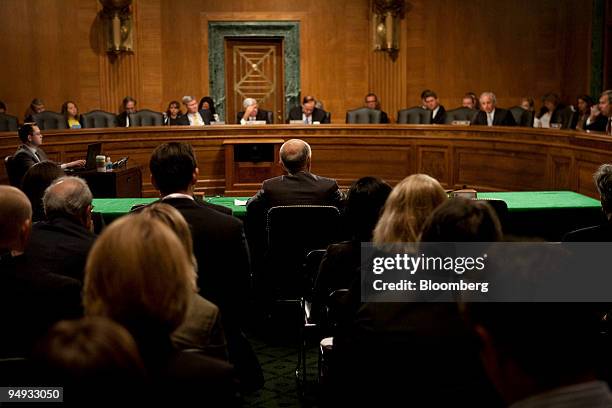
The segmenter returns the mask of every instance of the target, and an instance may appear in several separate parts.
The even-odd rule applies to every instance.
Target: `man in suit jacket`
[[[381,112],[381,117],[380,122],[381,124],[386,123],[390,123],[387,113],[381,110],[380,103],[376,94],[372,93],[368,93],[365,97],[365,107],[372,109],[380,110]]]
[[[52,183],[43,196],[43,201],[47,220],[39,222],[33,225],[29,246],[25,253],[32,271],[38,273],[52,273],[68,276],[83,282],[84,270],[87,257],[96,237],[91,231],[92,225],[91,213],[93,196],[85,181],[76,177],[61,177]]]
[[[496,108],[496,97],[494,93],[490,92],[483,92],[480,97],[480,106],[481,110],[474,116],[471,123],[472,125],[495,126],[516,126],[516,123],[511,112],[505,109]]]
[[[25,124],[19,130],[18,134],[22,143],[14,154],[11,164],[11,168],[9,176],[10,180],[14,181],[17,187],[20,187],[21,181],[28,169],[37,163],[48,160],[46,153],[40,147],[43,142],[43,136],[38,126],[34,124]],[[85,166],[85,160],[77,160],[72,162],[66,163],[60,165],[62,169]]]
[[[122,102],[123,111],[117,117],[118,127],[130,127],[129,114],[136,113],[137,111],[135,107],[136,105],[136,100],[130,96],[126,96]]]
[[[431,117],[430,124],[445,124],[446,114],[445,108],[441,105],[439,103],[437,95],[434,91],[428,89],[422,92],[421,97],[424,107],[431,112]]]
[[[586,123],[586,130],[596,131],[609,133],[611,131],[609,128],[609,119],[612,115],[612,90],[606,90],[601,94],[598,106],[591,107],[591,114]]]
[[[241,329],[241,322],[246,312],[250,283],[250,258],[242,221],[194,199],[193,191],[198,179],[199,172],[194,151],[190,145],[185,143],[171,142],[159,146],[154,150],[149,163],[152,184],[159,190],[162,197],[161,201],[174,207],[181,213],[190,226],[193,239],[194,252],[198,267],[198,286],[202,296],[219,306],[228,344],[229,359],[235,365],[243,387],[258,388],[263,384],[263,377],[259,363]]]
[[[177,125],[192,126],[199,126],[210,125],[212,118],[212,114],[210,110],[203,109],[198,111],[198,103],[194,96],[184,96],[182,99],[183,104],[185,105],[187,110],[186,114],[177,119]]]
[[[256,99],[250,98],[246,98],[243,103],[245,110],[238,113],[237,116],[237,123],[241,124],[245,124],[250,121],[265,121],[267,125],[272,123],[268,117],[268,111],[263,110],[258,108],[258,103]]]
[[[300,120],[307,124],[313,124],[314,122],[325,123],[330,123],[325,111],[321,109],[315,108],[316,100],[313,96],[305,96],[302,101],[302,105],[298,107],[294,107],[289,114],[289,120]]]

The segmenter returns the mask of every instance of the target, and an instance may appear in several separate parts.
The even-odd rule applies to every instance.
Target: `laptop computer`
[[[72,173],[77,172],[90,171],[96,169],[96,156],[100,155],[102,148],[102,143],[94,143],[88,145],[87,155],[86,160],[85,166],[80,168],[72,168],[70,172]]]

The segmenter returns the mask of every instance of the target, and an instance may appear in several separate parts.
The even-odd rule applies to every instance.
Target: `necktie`
[[[493,124],[493,113],[487,113],[487,118],[488,126],[492,126]]]
[[[194,115],[193,113],[193,125],[196,126],[200,126],[202,125],[199,113],[195,113]]]
[[[38,162],[42,161],[41,160],[38,152],[36,151],[34,154],[37,159]]]

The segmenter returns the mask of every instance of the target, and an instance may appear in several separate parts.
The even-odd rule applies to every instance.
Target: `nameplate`
[[[257,120],[255,121],[246,121],[245,123],[248,125],[265,125],[267,124],[265,120]]]

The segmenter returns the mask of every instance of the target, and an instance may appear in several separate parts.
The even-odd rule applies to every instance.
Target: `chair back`
[[[339,210],[333,206],[305,205],[271,207],[268,211],[266,219],[266,228],[267,240],[265,278],[268,288],[275,292],[276,298],[299,297],[306,291],[312,288],[311,283],[301,275],[307,255],[310,251],[325,248],[338,239],[341,219]]]
[[[4,160],[5,167],[9,181],[10,185],[19,188],[21,187],[21,179],[17,177],[17,172],[14,165],[14,159],[12,155],[7,155]]]
[[[145,126],[163,126],[163,116],[161,113],[146,109],[143,109],[135,113],[129,115],[130,122],[130,126],[138,127]]]
[[[535,116],[533,111],[525,110],[522,115],[521,118],[520,122],[517,122],[518,125],[522,127],[533,127],[534,121],[534,116]]]
[[[266,115],[266,120],[268,124],[273,124],[274,122],[274,115],[272,111],[264,111]]]
[[[523,115],[526,111],[525,109],[520,106],[514,106],[510,108],[509,109],[512,114],[516,124],[521,124]]]
[[[82,114],[82,124],[83,128],[109,128],[117,126],[117,118],[114,114],[100,110],[94,110],[89,112]]]
[[[421,107],[414,107],[405,109],[398,111],[397,120],[397,124],[431,124],[431,112]]]
[[[347,112],[346,117],[346,123],[351,124],[379,124],[381,120],[381,111],[364,107],[352,110]]]
[[[0,113],[0,131],[3,132],[9,131],[13,132],[18,130],[18,118],[14,116],[2,113]]]
[[[54,112],[50,111],[44,111],[39,113],[32,115],[32,119],[37,125],[41,130],[68,129],[65,117],[59,113]]]
[[[325,111],[325,123],[331,123],[331,112],[329,112]]]
[[[446,111],[445,124],[452,124],[453,121],[471,121],[477,112],[476,110],[465,107],[461,107]]]

